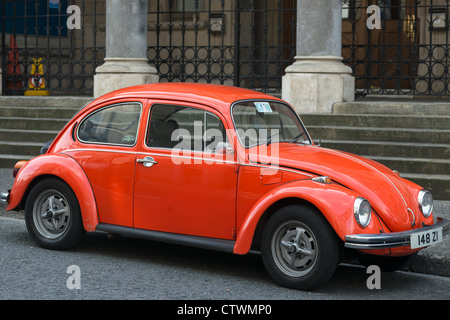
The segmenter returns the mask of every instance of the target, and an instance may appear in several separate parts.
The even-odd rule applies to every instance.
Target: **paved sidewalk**
[[[414,272],[450,277],[450,235],[448,235],[443,242],[431,247],[421,250],[416,257],[405,269]],[[13,181],[12,170],[8,169],[0,169],[0,193],[12,187]],[[434,214],[435,216],[443,217],[450,220],[450,201],[435,201],[434,210]],[[0,216],[8,216],[12,217],[23,218],[23,213],[5,213],[5,204],[0,203]]]

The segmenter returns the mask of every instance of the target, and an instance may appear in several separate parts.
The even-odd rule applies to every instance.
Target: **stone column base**
[[[354,101],[355,79],[351,75],[352,71],[350,67],[346,66],[342,63],[342,57],[330,56],[297,56],[294,63],[285,70],[286,74],[282,79],[282,98],[293,106],[298,113],[331,113],[333,102]]]
[[[94,76],[94,99],[102,95],[115,90],[135,85],[159,82],[159,77],[155,68],[151,67],[148,63],[147,59],[143,58],[105,58],[105,63],[102,65],[96,68],[96,73]]]

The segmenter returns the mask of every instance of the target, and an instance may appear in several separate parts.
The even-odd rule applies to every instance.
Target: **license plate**
[[[428,231],[420,232],[415,233],[410,236],[410,243],[411,249],[421,248],[424,247],[441,242],[443,239],[443,235],[442,228],[432,230]]]

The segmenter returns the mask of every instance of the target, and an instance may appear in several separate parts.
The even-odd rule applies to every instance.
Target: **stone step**
[[[424,174],[406,173],[404,174],[400,174],[400,176],[406,179],[414,182],[424,188],[431,191],[434,199],[439,200],[450,200],[450,175],[434,175]]]
[[[42,146],[48,141],[54,139],[59,132],[64,126],[78,111],[81,107],[91,100],[90,98],[67,97],[12,97],[4,96],[0,98],[0,167],[7,168],[12,168],[17,161],[24,160],[28,160],[38,155]]]
[[[0,117],[0,128],[4,129],[39,130],[57,130],[57,131],[61,130],[68,121],[68,119],[54,118],[35,118],[13,117]]]
[[[73,108],[61,108],[41,107],[35,108],[37,107],[7,106],[0,106],[0,117],[10,117],[33,118],[56,118],[69,119],[73,117],[79,109]]]
[[[371,141],[385,141],[406,142],[417,143],[450,144],[450,130],[425,129],[393,128],[356,127],[346,126],[323,126],[311,125],[307,127],[309,132],[314,139],[336,140]]]
[[[8,168],[12,169],[14,166],[18,161],[29,160],[33,158],[33,156],[25,155],[18,155],[4,154],[0,154],[0,168]]]
[[[7,107],[12,106],[23,107],[42,108],[40,107],[49,108],[70,108],[79,109],[85,105],[89,102],[92,101],[92,97],[66,96],[42,96],[38,97],[32,96],[0,96],[0,106],[5,106]]]
[[[0,129],[0,141],[19,142],[25,141],[34,142],[39,142],[43,143],[48,141],[54,139],[59,132],[60,131],[44,130],[30,130],[8,129]]]
[[[397,170],[401,173],[410,173],[417,172],[423,174],[437,175],[441,175],[444,173],[450,173],[450,159],[438,159],[416,158],[394,157],[368,156],[364,156],[382,164],[393,170]]]
[[[384,115],[362,114],[301,114],[301,117],[306,127],[313,126],[336,126],[372,128],[397,128],[420,129],[445,130],[449,130],[450,126],[450,116],[444,116],[434,115],[430,116],[406,115]]]
[[[394,100],[396,101],[382,99],[382,96],[377,96],[377,101],[372,101],[368,100],[364,101],[342,102],[337,102],[333,104],[333,114],[360,114],[403,115],[443,115],[450,116],[450,102],[442,102],[436,101],[432,102],[422,101],[418,99],[416,100]]]
[[[355,154],[360,155],[372,156],[389,157],[417,158],[440,159],[450,159],[450,144],[428,144],[416,143],[394,142],[366,141],[340,140],[321,140],[321,146],[324,147],[344,151]]]
[[[40,150],[44,144],[41,142],[18,142],[4,141],[0,141],[0,154],[16,155],[33,156],[37,156],[40,154]]]

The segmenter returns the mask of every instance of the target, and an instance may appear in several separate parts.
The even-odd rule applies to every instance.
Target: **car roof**
[[[240,100],[279,100],[273,96],[247,89],[232,86],[211,84],[191,83],[173,83],[157,83],[134,86],[121,89],[108,93],[94,100],[94,104],[108,100],[119,98],[137,98],[160,99],[166,99],[200,103],[204,103],[215,106],[217,108],[226,108],[228,111],[230,104]]]

